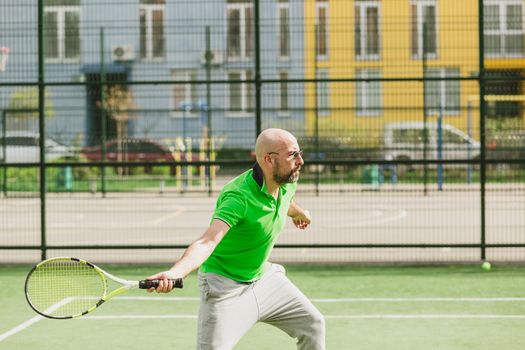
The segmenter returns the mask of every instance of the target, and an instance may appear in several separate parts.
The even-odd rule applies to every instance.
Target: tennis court
[[[495,266],[489,273],[476,266],[427,267],[358,267],[288,266],[288,275],[315,304],[326,317],[327,331],[327,348],[332,349],[496,349],[516,350],[525,348],[525,336],[522,330],[525,325],[525,276],[521,267]],[[0,349],[12,350],[34,348],[42,349],[73,348],[81,350],[96,349],[134,349],[153,348],[192,349],[195,343],[198,294],[195,274],[186,279],[185,289],[167,295],[159,295],[136,291],[114,299],[87,316],[72,320],[54,320],[42,319],[31,310],[24,299],[23,284],[29,266],[5,267],[0,268],[2,311],[0,315]],[[241,341],[235,349],[295,349],[294,341],[278,329],[259,323]],[[102,265],[111,273],[128,278],[140,278],[155,271],[157,266],[124,266]]]
[[[473,186],[422,195],[422,185],[398,186],[396,191],[361,191],[359,186],[348,185],[342,195],[334,194],[334,188],[329,185],[322,186],[319,196],[312,194],[308,185],[300,184],[296,200],[313,214],[312,225],[304,232],[299,232],[289,220],[277,244],[288,245],[363,245],[360,249],[331,248],[275,249],[273,257],[278,262],[317,262],[321,263],[370,262],[474,262],[480,259],[480,247],[447,247],[456,244],[480,244],[480,195]],[[106,196],[81,194],[49,195],[47,199],[46,240],[48,246],[119,246],[124,244],[136,246],[138,250],[86,249],[71,253],[95,262],[154,263],[172,262],[182,251],[171,249],[156,249],[154,254],[144,254],[142,247],[153,245],[186,246],[203,233],[211,217],[217,196],[183,195],[176,193],[136,193],[111,193]],[[522,242],[522,231],[525,226],[525,204],[522,185],[512,184],[509,191],[493,185],[487,195],[486,243],[518,244]],[[2,198],[0,209],[5,214],[3,234],[0,238],[0,245],[38,246],[40,241],[39,199],[35,198]],[[13,263],[25,263],[38,261],[40,254],[37,250],[10,250],[0,256],[0,262]],[[487,248],[487,260],[492,261],[523,261],[525,250],[517,248],[510,254],[507,248]],[[364,245],[384,243],[403,245],[418,244],[435,244],[444,246],[421,250],[405,247],[378,250]],[[64,255],[62,249],[49,249],[48,257]]]
[[[68,321],[42,318],[29,307],[24,296],[24,281],[32,265],[46,258],[71,255],[94,263],[116,276],[132,280],[142,279],[176,262],[186,247],[206,231],[222,186],[253,165],[257,138],[267,128],[287,129],[297,139],[286,160],[304,160],[296,201],[313,215],[307,231],[301,231],[288,219],[269,260],[285,265],[290,278],[326,317],[327,349],[402,350],[525,350],[525,15],[525,0],[446,0],[334,1],[268,0],[180,1],[160,0],[0,0],[0,286],[0,350],[39,349],[195,349],[199,292],[195,271],[186,278],[184,288],[163,296],[135,290],[109,301],[91,314]],[[293,339],[274,327],[258,323],[235,349],[296,349]],[[267,148],[277,167],[284,154],[280,147]],[[490,272],[479,268],[484,259],[494,265]],[[78,299],[59,297],[58,308]]]

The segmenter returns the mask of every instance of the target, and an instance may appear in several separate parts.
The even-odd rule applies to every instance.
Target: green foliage
[[[12,116],[15,118],[28,119],[34,119],[38,118],[39,102],[39,90],[35,86],[30,88],[25,88],[17,91],[12,94],[7,108],[9,110],[19,112],[12,112]],[[45,96],[45,108],[44,113],[46,118],[54,117],[55,113],[53,104],[48,91],[46,89]]]
[[[151,169],[151,175],[158,176],[170,177],[170,167],[168,166],[156,166]]]

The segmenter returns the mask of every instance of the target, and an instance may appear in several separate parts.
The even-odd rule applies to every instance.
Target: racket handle
[[[142,280],[140,281],[139,282],[139,288],[141,289],[145,289],[154,288],[158,287],[160,281],[158,280]],[[183,279],[179,278],[179,279],[170,280],[173,282],[173,287],[176,288],[183,288]]]

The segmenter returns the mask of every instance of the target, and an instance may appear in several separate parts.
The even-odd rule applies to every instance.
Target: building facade
[[[117,0],[113,1],[43,0],[44,83],[47,83],[48,103],[53,109],[46,119],[46,132],[65,142],[84,145],[99,144],[104,128],[107,139],[121,134],[129,137],[152,138],[171,142],[177,138],[191,138],[196,140],[210,134],[226,147],[252,147],[256,136],[255,109],[255,79],[258,68],[260,81],[271,81],[261,84],[261,110],[263,126],[277,125],[293,129],[300,134],[304,124],[302,84],[287,84],[287,80],[304,78],[303,51],[304,36],[301,30],[304,10],[302,1],[261,1],[259,5],[259,28],[260,64],[256,67],[254,1],[227,0],[208,2],[157,0]],[[27,101],[28,89],[35,89],[38,82],[38,7],[35,1],[7,0],[0,5],[0,45],[11,48],[8,69],[0,76],[1,82],[21,84],[1,88],[2,109],[11,110],[20,106],[12,101],[22,100],[36,109],[37,101]],[[119,86],[129,97],[118,113],[113,110],[110,98],[116,93],[110,88],[101,90],[101,86]],[[38,128],[36,117],[22,126],[12,112],[7,123],[12,128]],[[205,56],[207,49],[213,54],[207,60]]]

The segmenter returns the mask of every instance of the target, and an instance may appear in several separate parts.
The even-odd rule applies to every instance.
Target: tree
[[[39,92],[37,87],[31,87],[18,90],[11,94],[11,97],[8,105],[6,109],[7,113],[6,128],[10,130],[33,130],[38,129],[39,103]],[[50,97],[49,91],[45,91],[44,101],[45,105],[44,112],[45,117],[48,118],[55,117],[54,106]]]
[[[108,117],[116,121],[117,143],[117,160],[122,161],[123,140],[127,137],[128,132],[127,127],[129,120],[132,119],[131,113],[136,107],[132,93],[125,85],[113,85],[104,87],[104,102],[103,106],[99,100],[97,103],[98,107],[103,108]],[[120,168],[119,173],[122,171]]]
[[[109,117],[115,120],[117,128],[117,139],[121,140],[127,136],[127,124],[131,118],[130,113],[136,107],[133,101],[133,96],[132,92],[122,85],[113,85],[104,87],[104,105],[105,111]],[[102,108],[100,101],[96,104]]]

